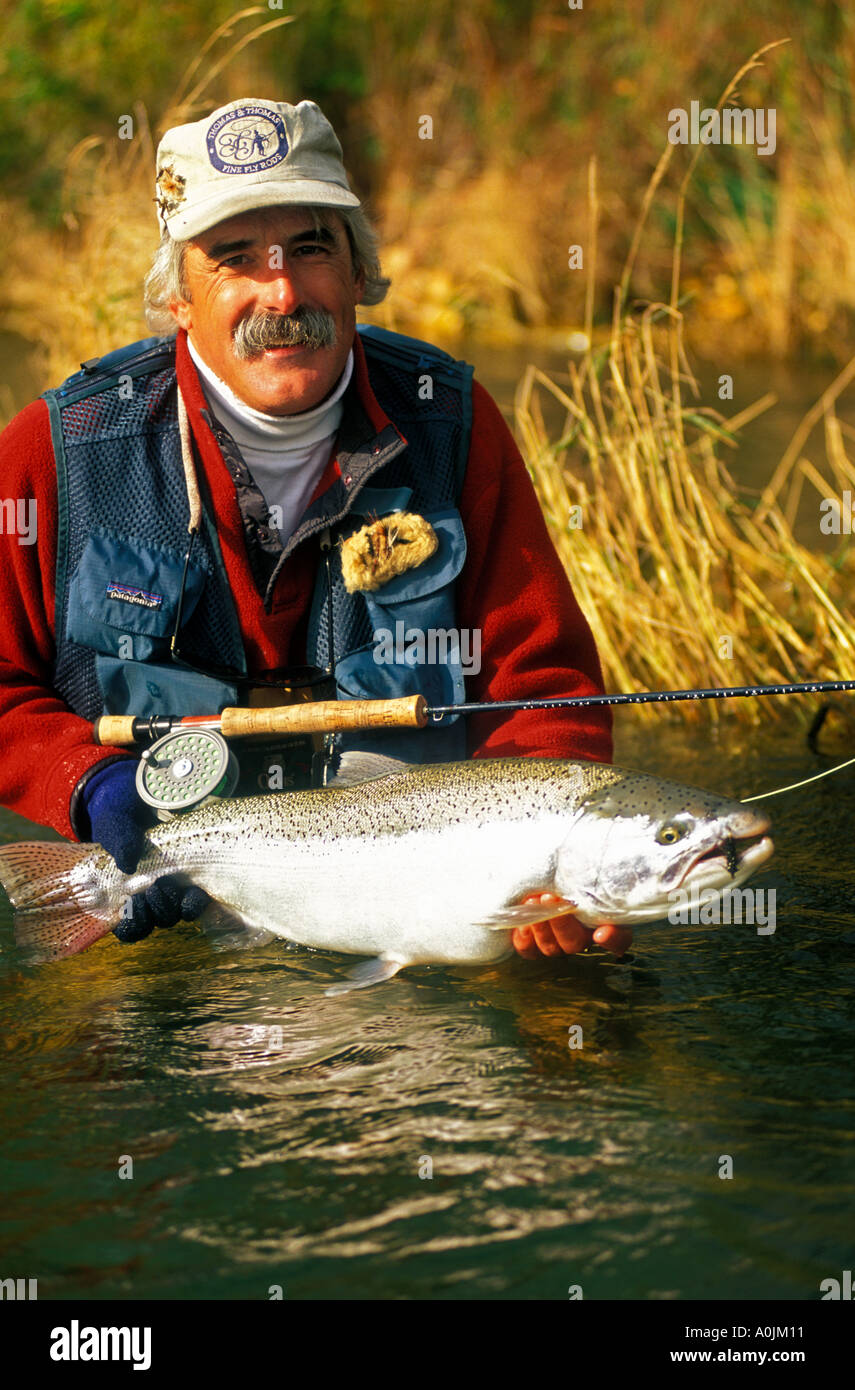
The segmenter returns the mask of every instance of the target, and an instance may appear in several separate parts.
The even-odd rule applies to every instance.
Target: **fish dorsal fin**
[[[402,760],[382,755],[354,750],[341,754],[335,773],[326,781],[326,786],[339,789],[409,771],[412,765]]]

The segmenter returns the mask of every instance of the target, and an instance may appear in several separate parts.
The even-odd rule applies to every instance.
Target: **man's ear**
[[[173,316],[180,327],[189,332],[192,325],[192,306],[189,301],[182,299],[171,299],[168,306],[170,312]]]
[[[356,294],[354,304],[361,304],[365,292],[366,280],[365,270],[362,267],[354,279]]]

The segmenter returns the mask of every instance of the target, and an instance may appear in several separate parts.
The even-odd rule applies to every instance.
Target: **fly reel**
[[[232,796],[240,774],[238,764],[225,739],[216,731],[199,729],[194,731],[176,731],[161,738],[142,752],[136,776],[136,788],[142,800],[157,810],[160,819],[169,819],[173,813],[186,811],[210,800]]]

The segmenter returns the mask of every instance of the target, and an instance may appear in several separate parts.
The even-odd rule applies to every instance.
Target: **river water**
[[[754,883],[776,891],[776,931],[762,936],[750,925],[640,927],[630,956],[621,964],[599,951],[543,964],[515,958],[488,969],[417,968],[380,987],[327,999],[322,990],[348,966],[348,958],[277,944],[222,954],[189,925],[126,948],[110,938],[71,960],[23,971],[15,960],[7,908],[0,924],[0,1036],[4,1065],[0,1264],[4,1276],[38,1278],[40,1298],[264,1299],[278,1285],[286,1298],[565,1298],[579,1284],[586,1299],[815,1299],[821,1281],[851,1266],[855,1126],[855,941],[850,850],[855,781],[850,770],[771,802],[777,853]],[[666,722],[620,722],[616,760],[741,796],[784,784],[828,764],[807,751],[795,726],[764,735]],[[2,812],[3,839],[26,838],[32,828]],[[378,884],[387,911],[394,912],[394,887]],[[567,1046],[573,1025],[583,1028],[582,1050]],[[719,1177],[727,1154],[734,1176]]]
[[[486,970],[416,968],[377,988],[328,999],[322,990],[348,967],[347,958],[276,943],[244,952],[218,952],[189,925],[129,948],[110,938],[67,962],[25,970],[15,956],[9,908],[0,908],[0,1054],[2,1058],[0,1277],[37,1278],[40,1298],[266,1299],[278,1287],[286,1298],[563,1298],[578,1284],[587,1299],[817,1299],[821,1281],[851,1267],[855,1140],[855,930],[851,850],[855,773],[850,770],[770,801],[777,855],[753,883],[776,892],[776,931],[762,936],[750,926],[642,926],[624,963],[598,951],[556,962],[513,959]],[[797,722],[749,732],[705,717],[687,726],[663,708],[653,723],[621,711],[615,761],[742,797],[808,776],[831,761],[808,752]],[[741,451],[746,474],[767,476],[802,412],[829,379],[791,375],[775,425],[750,427],[766,446]],[[510,402],[518,366],[494,354],[483,374],[502,402]],[[45,833],[0,810],[1,839],[44,838]],[[770,388],[768,371],[742,383],[743,401]],[[394,886],[377,883],[383,911],[395,912]],[[583,1028],[582,1050],[567,1046],[572,1026]],[[17,406],[29,397],[25,374],[16,379]]]

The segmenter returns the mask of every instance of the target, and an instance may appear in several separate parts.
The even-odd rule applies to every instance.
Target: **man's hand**
[[[627,950],[633,939],[632,929],[607,924],[593,929],[584,926],[571,915],[567,914],[530,926],[516,928],[512,934],[512,944],[519,954],[528,959],[537,959],[544,955],[550,957],[577,953],[593,943],[601,946],[619,956]],[[524,901],[528,902],[539,901],[544,904],[562,901],[555,894],[531,894]]]
[[[192,921],[199,917],[209,901],[208,895],[200,887],[181,885],[174,876],[164,875],[154,881],[149,888],[134,895],[129,899],[130,915],[126,914],[122,923],[114,929],[114,935],[125,944],[134,943],[148,936],[156,927],[170,928],[180,921]]]
[[[156,811],[141,800],[136,789],[137,760],[125,759],[99,769],[84,784],[82,794],[81,837],[102,845],[113,858],[121,871],[126,874],[134,873],[143,851],[146,832],[156,824]]]
[[[90,824],[81,828],[94,842],[99,843],[110,853],[120,870],[128,875],[134,873],[144,848],[146,832],[157,822],[156,813],[137,795],[135,779],[138,761],[129,759],[107,765],[85,783],[82,793],[82,808]],[[114,935],[125,944],[145,939],[156,927],[171,927],[181,920],[192,921],[199,917],[209,901],[208,895],[200,887],[181,885],[173,876],[163,875],[147,888],[130,897],[121,924],[114,929]]]

